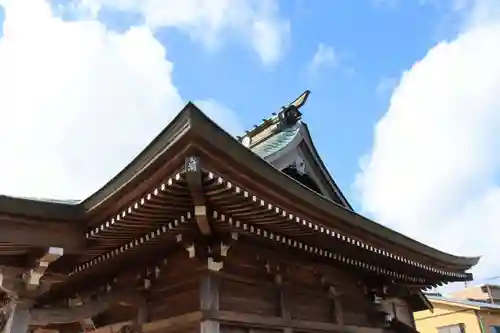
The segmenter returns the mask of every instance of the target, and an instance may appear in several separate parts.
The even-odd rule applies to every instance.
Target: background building
[[[433,306],[433,310],[429,310],[419,311],[414,313],[415,322],[417,330],[421,333],[500,333],[500,305],[483,302],[446,298],[441,296],[427,295],[428,299]]]
[[[456,299],[475,301],[486,302],[491,303],[500,304],[500,285],[485,284],[477,286],[472,286],[451,294],[450,295],[451,298]]]

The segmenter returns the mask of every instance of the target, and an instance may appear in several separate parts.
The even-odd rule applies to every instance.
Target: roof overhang
[[[401,252],[408,258],[418,258],[439,267],[455,271],[464,271],[478,263],[479,257],[462,257],[451,255],[425,245],[366,218],[314,192],[277,170],[264,160],[242,145],[208,118],[193,103],[188,103],[175,119],[129,164],[125,168],[98,191],[78,205],[49,204],[9,198],[10,202],[17,207],[15,214],[20,213],[31,207],[38,207],[34,214],[48,218],[60,218],[61,214],[79,217],[78,213],[84,211],[90,223],[97,223],[130,203],[133,197],[150,190],[153,182],[157,182],[168,174],[183,168],[185,155],[195,153],[201,157],[207,165],[219,171],[221,175],[230,175],[235,182],[243,185],[255,193],[262,193],[265,199],[285,207],[293,207],[294,212],[326,227],[341,231],[355,239],[363,239],[372,244]],[[4,205],[0,205],[0,210],[5,209]]]

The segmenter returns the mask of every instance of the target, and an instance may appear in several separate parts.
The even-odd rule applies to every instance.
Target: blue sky
[[[116,174],[168,123],[189,99],[233,135],[250,128],[308,88],[313,92],[303,112],[316,145],[331,173],[356,209],[390,227],[440,249],[460,255],[484,255],[475,272],[479,280],[500,274],[500,263],[495,259],[500,247],[494,235],[499,231],[500,201],[500,111],[500,3],[496,0],[285,0],[163,0],[0,0],[0,115],[0,151],[6,163],[0,164],[0,194],[83,199]],[[470,232],[470,227],[494,232]]]
[[[373,137],[373,126],[387,109],[390,90],[381,94],[377,92],[378,83],[385,78],[399,79],[402,72],[423,56],[436,41],[437,28],[442,17],[435,6],[420,6],[417,1],[409,1],[396,7],[365,1],[297,1],[281,2],[281,13],[293,22],[290,43],[285,55],[279,63],[268,66],[262,64],[257,56],[244,47],[232,46],[212,52],[208,52],[174,29],[164,29],[158,32],[158,37],[167,47],[169,59],[176,65],[172,78],[182,94],[192,99],[212,97],[234,110],[246,128],[250,128],[306,89],[312,90],[312,95],[304,109],[305,119],[312,131],[317,147],[337,181],[355,206],[359,204],[352,192],[352,185],[357,172],[360,157],[369,151]],[[339,62],[332,66],[322,66],[315,75],[308,74],[308,67],[320,43],[332,47]]]
[[[361,157],[369,151],[372,143],[374,126],[387,109],[392,87],[396,85],[402,72],[423,56],[434,45],[447,10],[448,6],[422,5],[421,1],[374,1],[368,0],[346,1],[293,0],[279,2],[279,15],[292,23],[291,29],[283,55],[278,62],[264,65],[258,55],[242,42],[231,40],[215,48],[208,48],[174,27],[155,29],[154,36],[166,47],[168,60],[174,64],[172,81],[186,100],[215,99],[234,111],[243,128],[248,129],[290,101],[307,88],[314,92],[304,110],[305,120],[311,128],[316,145],[336,180],[356,208],[361,206],[353,190],[353,185]],[[145,21],[140,13],[103,5],[96,18],[110,30],[121,33]],[[55,13],[67,21],[79,20],[73,7],[79,1],[65,0],[53,0],[52,5]],[[332,53],[335,59],[321,65],[312,73],[311,62],[321,43]],[[0,22],[3,21],[4,8],[0,6]]]

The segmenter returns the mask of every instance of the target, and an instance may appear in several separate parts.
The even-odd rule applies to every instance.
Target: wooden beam
[[[201,311],[197,311],[191,312],[185,314],[172,317],[166,319],[162,319],[146,323],[143,324],[142,329],[143,332],[177,332],[185,328],[194,326],[201,321],[203,316]],[[132,323],[130,320],[125,322],[117,323],[97,328],[93,333],[102,333],[117,332],[124,326],[131,325]]]
[[[31,309],[31,325],[40,325],[68,323],[75,322],[79,322],[97,315],[105,311],[113,304],[121,302],[131,302],[141,304],[142,300],[142,296],[136,292],[117,291],[103,296],[97,299],[89,301],[77,306],[71,307],[51,308]]]
[[[84,230],[78,225],[72,225],[67,223],[53,222],[32,222],[18,221],[14,219],[0,218],[0,243],[9,243],[15,245],[30,247],[42,247],[47,248],[52,246],[63,248],[66,253],[73,253],[81,251],[85,246],[85,241]]]
[[[203,182],[200,158],[195,156],[187,156],[185,162],[186,178],[193,202],[194,206],[194,213],[197,224],[200,231],[203,235],[210,235],[212,232],[207,213],[206,201],[203,188]]]
[[[250,327],[259,327],[268,329],[273,328],[280,329],[287,328],[291,328],[295,330],[308,331],[348,332],[355,333],[387,333],[387,330],[380,328],[375,328],[358,326],[346,325],[345,326],[331,323],[301,320],[286,320],[280,317],[276,317],[228,311],[220,311],[215,316],[204,312],[204,319],[207,320],[217,321],[221,324],[238,325]]]

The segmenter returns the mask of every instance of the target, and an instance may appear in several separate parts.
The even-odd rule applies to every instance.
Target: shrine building
[[[309,95],[308,91],[238,139],[230,136],[190,102],[142,152],[102,188],[81,202],[0,196],[0,329],[5,333],[49,332],[72,333],[86,332],[119,333],[133,332],[156,333],[305,333],[338,332],[365,333],[416,332],[413,312],[433,308],[421,291],[451,282],[471,280],[470,268],[477,264],[479,258],[457,256],[439,251],[390,229],[355,212],[322,162],[300,110]]]

